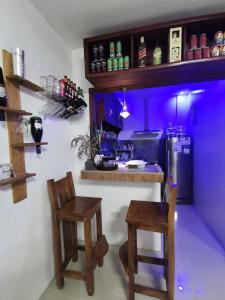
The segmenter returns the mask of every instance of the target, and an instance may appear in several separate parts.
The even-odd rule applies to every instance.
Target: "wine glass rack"
[[[52,87],[47,86],[45,90],[41,94],[45,97],[51,100],[52,100],[55,105],[55,108],[50,109],[48,108],[48,104],[43,106],[40,111],[40,112],[44,117],[48,116],[52,117],[58,117],[67,119],[75,114],[77,114],[83,111],[87,108],[87,105],[84,99],[83,95],[79,94],[79,90],[75,90],[78,94],[78,98],[77,99],[66,96],[62,96],[57,93]],[[54,90],[51,94],[48,90],[50,88]]]
[[[16,203],[23,200],[27,197],[27,192],[26,179],[37,175],[34,173],[26,173],[25,162],[24,148],[39,145],[45,145],[49,144],[45,142],[39,143],[24,143],[23,134],[22,132],[17,133],[17,128],[22,126],[21,125],[22,120],[21,116],[26,115],[32,115],[32,113],[25,111],[21,109],[20,93],[20,87],[21,85],[33,92],[43,92],[44,90],[39,86],[28,80],[16,75],[13,75],[12,58],[12,54],[6,50],[3,50],[2,54],[3,56],[3,69],[6,93],[7,95],[7,107],[0,106],[0,111],[4,111],[7,117],[6,117],[8,128],[10,159],[13,166],[16,176],[5,180],[0,180],[0,186],[3,186],[11,184],[12,186],[13,202]]]

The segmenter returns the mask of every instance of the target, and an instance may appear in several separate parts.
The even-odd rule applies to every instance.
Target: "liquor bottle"
[[[43,133],[42,119],[39,117],[32,117],[30,118],[31,130],[31,134],[33,138],[36,143],[40,143]],[[41,152],[41,148],[39,144],[38,146],[37,144],[36,149],[37,154],[40,154]]]
[[[64,79],[61,79],[60,82],[60,96],[63,97],[65,96],[65,83]]]
[[[68,87],[68,80],[67,76],[64,76],[64,97],[67,97]]]
[[[4,81],[2,69],[0,66],[0,106],[6,106],[7,103],[6,98],[6,93],[4,85]],[[0,121],[5,121],[5,113],[0,111]]]
[[[162,51],[158,44],[158,41],[156,45],[156,46],[153,52],[153,65],[160,65],[162,62]]]
[[[77,91],[76,90],[76,83],[73,83],[73,98],[76,98]]]
[[[143,35],[140,39],[140,44],[138,48],[138,66],[141,67],[146,67],[146,62],[147,50],[145,42]]]

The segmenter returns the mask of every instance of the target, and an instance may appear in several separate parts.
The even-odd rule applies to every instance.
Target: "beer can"
[[[93,52],[93,60],[96,61],[97,61],[98,57],[98,49],[97,45],[94,45],[92,50]]]
[[[194,59],[201,59],[202,57],[202,49],[200,48],[196,48],[198,49],[194,49]]]
[[[93,61],[91,63],[91,73],[95,73],[96,71],[96,63],[97,62]]]
[[[220,55],[224,56],[225,54],[225,44],[224,44],[220,46]]]
[[[121,41],[117,41],[116,44],[116,55],[117,57],[121,57],[122,55],[122,45]]]
[[[190,39],[190,48],[192,49],[196,49],[198,46],[198,40],[197,35],[192,35]]]
[[[129,56],[125,56],[124,59],[124,69],[126,70],[130,68],[130,65]]]
[[[99,60],[103,60],[104,58],[104,46],[101,44],[98,45]]]
[[[112,60],[113,59],[109,58],[107,60],[107,71],[112,71]]]
[[[209,47],[206,47],[202,48],[202,57],[205,58],[209,58],[210,56],[210,48]]]
[[[207,37],[206,33],[204,33],[200,35],[200,47],[202,48],[207,47]]]
[[[113,71],[119,70],[118,69],[118,62],[117,58],[113,58],[112,63],[112,67]]]
[[[124,61],[123,57],[119,57],[118,60],[118,68],[119,70],[123,70],[124,62]]]
[[[103,59],[101,62],[101,68],[102,72],[106,72],[106,64],[107,66],[106,60]]]
[[[115,44],[112,40],[110,43],[110,58],[114,58],[115,56]]]
[[[224,36],[223,35],[223,31],[220,31],[216,32],[216,33],[214,37],[215,45],[218,45],[223,44]]]
[[[220,46],[219,45],[215,45],[211,47],[211,55],[212,57],[216,57],[220,55]]]
[[[101,62],[99,61],[96,62],[96,67],[97,73],[100,73],[101,71]]]
[[[186,57],[187,61],[193,60],[194,56],[194,50],[192,49],[190,49],[186,51]]]

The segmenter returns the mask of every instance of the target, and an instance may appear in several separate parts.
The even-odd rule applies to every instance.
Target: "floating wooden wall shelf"
[[[11,144],[11,147],[18,148],[28,147],[42,145],[46,145],[49,143],[45,142],[42,142],[38,143],[21,143]]]
[[[32,91],[37,92],[44,92],[44,89],[30,81],[26,79],[24,79],[24,78],[17,75],[10,75],[12,76],[7,76],[7,79],[13,83],[23,86]]]
[[[26,178],[32,177],[36,175],[35,173],[26,173],[25,166],[24,147],[30,146],[43,145],[47,145],[47,142],[39,143],[24,143],[23,136],[22,132],[17,133],[17,128],[21,127],[21,115],[32,115],[32,113],[25,111],[21,109],[20,97],[20,86],[23,86],[30,90],[34,92],[42,92],[43,90],[41,87],[22,77],[13,75],[12,55],[9,51],[3,50],[3,69],[5,85],[7,97],[7,107],[0,107],[0,110],[5,112],[8,126],[8,132],[10,149],[10,160],[13,166],[16,176],[15,178],[10,178],[6,180],[0,180],[0,186],[12,184],[13,202],[16,203],[26,198],[27,198],[27,193]]]
[[[23,174],[20,174],[13,178],[6,179],[4,180],[0,180],[0,186],[4,186],[6,185],[19,183],[20,181],[24,181],[26,179],[31,177],[36,176],[36,173],[27,173]]]
[[[7,107],[1,106],[0,107],[0,111],[5,111],[3,112],[8,113],[20,115],[32,115],[32,113],[24,111],[25,110],[19,110]]]

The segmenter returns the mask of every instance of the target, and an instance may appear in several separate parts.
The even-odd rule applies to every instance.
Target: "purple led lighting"
[[[198,89],[200,90],[195,90],[191,91],[191,94],[200,94],[205,92],[205,90],[203,89]]]
[[[183,286],[179,285],[178,288],[179,291],[183,291]]]

